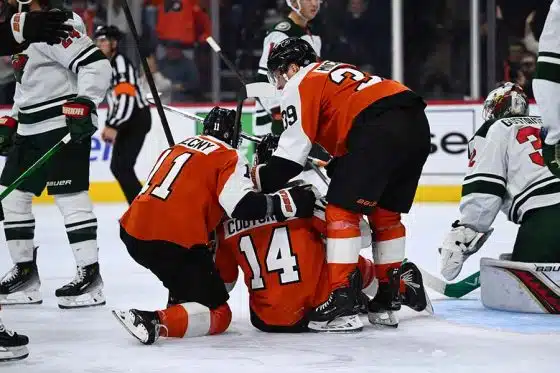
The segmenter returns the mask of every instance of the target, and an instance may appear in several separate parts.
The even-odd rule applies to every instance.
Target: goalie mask
[[[485,121],[507,117],[516,116],[525,116],[529,115],[528,99],[520,85],[509,82],[490,92],[484,103],[483,118]]]
[[[236,111],[234,110],[223,109],[215,106],[209,113],[204,120],[202,134],[212,136],[220,140],[225,142],[235,148],[238,148],[239,144],[239,136],[238,132],[239,130],[235,121],[236,117]]]
[[[301,38],[291,37],[274,46],[270,53],[267,64],[269,82],[277,88],[279,79],[282,76],[287,83],[289,79],[286,74],[291,64],[295,64],[301,67],[304,67],[310,64],[318,61],[317,55],[310,44]]]

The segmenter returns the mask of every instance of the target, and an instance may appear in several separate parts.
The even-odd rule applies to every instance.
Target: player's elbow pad
[[[231,217],[235,219],[244,220],[251,220],[262,219],[266,217],[268,212],[267,205],[267,197],[266,195],[253,192],[248,192],[238,203],[232,213]]]
[[[259,176],[260,184],[263,193],[271,193],[283,188],[288,181],[299,174],[303,171],[303,167],[297,163],[280,157],[273,156],[266,165],[267,166],[259,168]]]

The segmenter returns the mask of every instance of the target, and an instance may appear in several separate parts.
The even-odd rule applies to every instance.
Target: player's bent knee
[[[560,263],[535,263],[517,262],[487,258],[482,258],[480,264],[481,270],[480,274],[481,296],[483,305],[489,308],[515,312],[560,314],[560,290],[556,284],[560,282]]]

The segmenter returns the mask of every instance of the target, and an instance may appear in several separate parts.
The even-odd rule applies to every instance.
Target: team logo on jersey
[[[16,81],[21,84],[22,78],[24,71],[24,69],[29,59],[28,55],[22,54],[17,54],[12,56],[11,61]]]
[[[275,30],[282,31],[286,31],[290,29],[291,27],[291,26],[290,22],[286,21],[282,22],[280,22],[280,23],[276,25]]]

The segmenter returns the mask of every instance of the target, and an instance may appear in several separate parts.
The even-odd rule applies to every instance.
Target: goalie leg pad
[[[560,263],[533,263],[517,262],[487,258],[482,258],[480,264],[481,299],[484,306],[489,308],[515,312],[560,314],[560,267]]]

